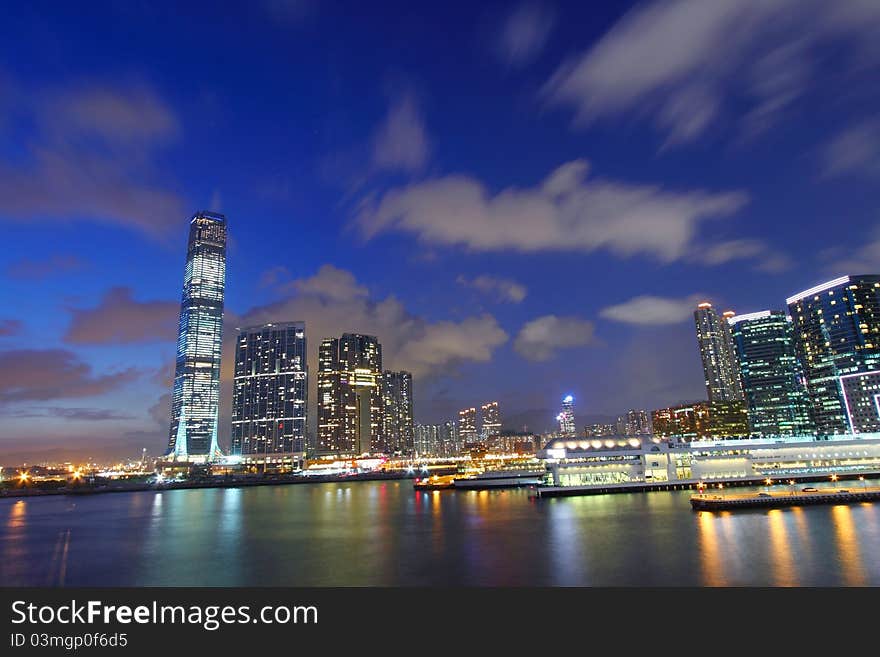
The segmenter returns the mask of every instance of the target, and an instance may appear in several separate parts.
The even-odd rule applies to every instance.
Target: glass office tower
[[[781,436],[804,435],[813,431],[809,416],[807,393],[802,371],[796,353],[791,322],[784,311],[765,311],[734,316],[729,320],[747,407],[750,434],[756,436]]]
[[[305,451],[307,404],[307,374],[305,326],[302,322],[268,324],[240,329],[236,349],[232,413],[231,450],[232,455],[254,455],[297,454]]]
[[[178,461],[206,462],[220,456],[217,433],[220,387],[220,370],[225,282],[227,227],[226,218],[220,214],[202,211],[197,213],[191,218],[178,332],[176,364],[172,395],[172,405],[168,457]]]
[[[811,414],[818,433],[824,435],[848,433],[853,423],[848,416],[843,381],[850,387],[858,377],[850,375],[867,375],[880,369],[880,275],[852,275],[838,278],[804,291],[787,299],[788,309],[792,318],[797,355],[804,369],[809,396]]]

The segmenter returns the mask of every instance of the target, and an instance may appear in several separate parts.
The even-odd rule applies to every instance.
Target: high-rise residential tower
[[[178,331],[176,364],[172,395],[171,423],[167,457],[180,461],[206,462],[220,455],[217,433],[220,386],[220,370],[225,283],[227,227],[226,218],[220,214],[201,211],[191,217]]]
[[[573,409],[573,395],[568,395],[562,399],[562,407],[561,411],[556,417],[559,427],[559,434],[566,437],[572,437],[576,436],[576,432],[575,419]]]
[[[735,315],[732,311],[725,312],[723,316],[719,316],[710,303],[699,303],[694,315],[697,335],[709,401],[722,402],[743,400],[743,393],[730,330],[726,319]]]
[[[382,450],[381,438],[384,416],[382,393],[382,348],[375,336],[345,333],[341,338],[325,339],[320,346],[317,378],[318,404],[317,452],[321,454],[355,455]]]
[[[440,425],[424,425],[420,424],[415,426],[414,435],[414,450],[418,456],[442,456],[444,455],[440,437]]]
[[[384,411],[381,447],[385,453],[411,454],[414,449],[414,434],[412,380],[411,373],[404,371],[392,371],[386,370],[382,376],[382,395]]]
[[[303,322],[268,324],[240,329],[236,349],[232,414],[231,453],[235,455],[267,455],[300,453],[305,451],[307,407],[307,376],[305,327]]]
[[[819,435],[830,435],[862,430],[870,418],[859,412],[859,419],[854,416],[854,407],[870,413],[877,408],[869,381],[877,377],[880,366],[880,275],[851,275],[834,279],[787,298],[788,309],[792,319],[796,351],[805,373],[812,417]]]
[[[795,349],[791,321],[784,311],[767,311],[737,315],[728,320],[731,330],[738,361],[747,409],[750,434],[756,436],[782,436],[803,435],[812,432],[806,387]]]
[[[501,433],[502,425],[499,403],[495,401],[481,405],[481,427],[480,434],[482,439],[485,440],[493,436],[497,436]]]
[[[651,415],[645,410],[630,409],[625,415],[624,430],[623,435],[632,437],[639,436],[652,435]]]
[[[458,438],[461,446],[468,443],[476,443],[478,436],[476,426],[476,409],[473,407],[461,410],[458,415]]]
[[[439,451],[441,456],[457,456],[461,450],[461,443],[455,421],[451,420],[447,420],[439,426],[439,440],[440,444]]]

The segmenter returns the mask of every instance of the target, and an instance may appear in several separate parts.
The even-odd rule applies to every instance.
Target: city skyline
[[[201,52],[166,8],[122,8],[100,2],[85,8],[62,7],[42,17],[22,5],[9,8],[2,45],[10,54],[0,74],[0,222],[14,246],[0,268],[0,416],[0,460],[162,453],[168,448],[180,297],[180,265],[187,217],[200,208],[229,216],[218,441],[228,448],[234,395],[236,328],[299,320],[309,327],[307,367],[317,373],[319,341],[351,331],[376,336],[386,349],[384,369],[412,372],[415,421],[439,425],[464,409],[497,399],[511,428],[550,429],[562,397],[571,392],[583,417],[609,423],[628,409],[657,409],[706,396],[700,362],[694,353],[692,312],[700,300],[744,314],[785,307],[788,295],[824,282],[879,271],[876,208],[880,134],[871,108],[880,100],[875,52],[862,48],[880,12],[869,3],[842,10],[836,2],[784,22],[778,8],[746,3],[699,25],[665,20],[679,3],[539,4],[531,14],[523,5],[448,3],[413,16],[393,5],[377,10],[316,5],[305,14],[281,16],[262,5],[210,16],[183,2],[174,12],[203,21],[224,47]],[[847,378],[847,394],[861,407],[875,381]],[[730,32],[740,22],[763,27],[719,45],[713,34]],[[667,53],[686,38],[683,58],[670,63]],[[315,412],[317,375],[306,395]],[[84,37],[96,30],[111,36],[105,43]]]

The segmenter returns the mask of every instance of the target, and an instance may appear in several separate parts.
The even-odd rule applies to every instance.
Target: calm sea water
[[[687,491],[533,500],[525,490],[480,492],[415,492],[407,481],[192,490],[0,500],[0,582],[4,585],[210,586],[537,585],[572,586],[609,585],[880,585],[880,504],[711,513],[690,511]]]

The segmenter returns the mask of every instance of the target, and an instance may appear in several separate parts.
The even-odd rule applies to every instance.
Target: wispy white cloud
[[[151,87],[145,84],[115,85],[84,83],[63,88],[20,91],[6,109],[23,128],[22,158],[0,160],[0,218],[21,221],[90,221],[133,228],[157,238],[167,235],[167,228],[186,216],[183,199],[165,183],[156,164],[156,153],[177,139],[181,131],[179,120],[169,104]]]
[[[874,177],[880,177],[880,120],[866,120],[851,126],[839,132],[827,143],[822,152],[822,164],[823,174],[828,178],[854,174],[868,175]]]
[[[428,161],[431,149],[423,116],[415,97],[411,94],[406,94],[397,98],[392,102],[387,115],[374,136],[373,141],[372,161],[375,167],[382,170],[395,170],[411,172],[418,171],[424,168]]]
[[[818,81],[816,49],[830,44],[849,55],[837,65],[863,71],[880,63],[876,35],[880,25],[880,4],[869,0],[772,0],[660,0],[641,4],[626,14],[590,49],[562,64],[544,87],[544,96],[553,104],[573,108],[578,123],[625,114],[650,118],[666,136],[666,146],[694,140],[706,132],[724,111],[735,115],[737,107],[746,107],[741,130],[746,137],[761,132]]]
[[[503,22],[497,38],[496,46],[499,57],[507,64],[513,66],[521,66],[535,58],[543,48],[549,37],[556,20],[555,12],[551,7],[533,2],[526,2],[519,5],[508,14]]]
[[[603,318],[618,322],[637,325],[663,325],[678,324],[691,318],[697,304],[702,300],[700,295],[691,295],[684,298],[675,298],[646,295],[641,295],[633,298],[625,302],[607,307],[601,310],[599,314]]]
[[[514,344],[515,351],[528,360],[539,362],[549,360],[561,350],[590,344],[594,337],[594,324],[590,321],[575,317],[562,317],[554,315],[546,315],[527,322],[521,329],[516,337]]]
[[[388,231],[409,232],[426,244],[463,246],[474,251],[510,250],[524,252],[561,251],[591,252],[602,248],[623,256],[646,254],[665,262],[684,259],[704,222],[736,212],[748,202],[745,192],[673,191],[655,185],[635,184],[588,177],[588,163],[581,159],[561,165],[534,188],[506,188],[494,196],[481,181],[467,175],[451,175],[427,180],[390,190],[379,198],[365,200],[356,218],[356,224],[367,239]]]
[[[523,301],[527,294],[527,288],[523,285],[512,280],[501,277],[497,277],[484,274],[471,278],[461,275],[457,278],[457,283],[466,287],[470,287],[483,293],[494,297],[498,300],[515,303],[519,303]]]

